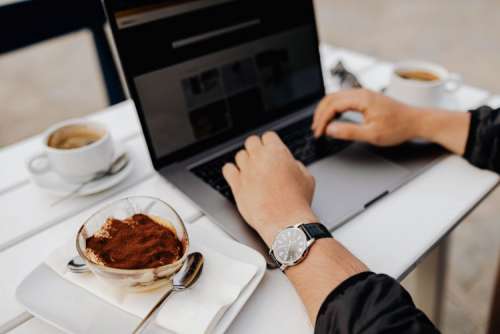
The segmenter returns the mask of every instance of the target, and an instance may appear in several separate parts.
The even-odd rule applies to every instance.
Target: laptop
[[[315,106],[325,94],[313,3],[309,0],[279,1],[221,0],[104,0],[115,43],[130,93],[135,103],[153,164],[158,172],[181,190],[206,214],[233,238],[258,250],[272,263],[268,256],[268,249],[256,233],[240,218],[231,192],[220,171],[224,164],[231,161],[248,136],[271,130],[276,131],[298,160],[302,161],[316,178],[317,187],[313,202],[314,211],[328,228],[334,229],[410,180],[427,168],[442,154],[435,146],[410,144],[390,149],[379,149],[365,145],[324,138],[314,139],[310,129]]]

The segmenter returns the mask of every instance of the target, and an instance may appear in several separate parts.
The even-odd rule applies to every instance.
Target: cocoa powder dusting
[[[86,240],[86,244],[87,252],[92,252],[104,265],[115,268],[124,269],[139,269],[152,268],[170,264],[182,257],[183,253],[183,246],[172,230],[144,214],[136,214],[131,217],[124,220],[109,218],[105,225],[93,236]]]

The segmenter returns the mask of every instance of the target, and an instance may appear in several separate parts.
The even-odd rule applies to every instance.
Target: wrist
[[[467,139],[470,123],[470,113],[449,111],[434,109],[420,109],[419,114],[421,119],[413,121],[415,122],[417,129],[417,137],[436,143],[457,154],[462,155],[465,149],[465,144]]]
[[[410,114],[409,121],[412,125],[411,138],[416,138],[428,140],[433,142],[433,135],[435,131],[433,131],[435,123],[435,111],[433,110],[422,108],[409,106],[409,110],[408,113]]]
[[[259,231],[262,238],[270,248],[277,234],[281,231],[286,228],[297,224],[318,222],[318,218],[310,207],[306,207],[304,208],[295,210],[291,210],[290,212],[283,216],[277,217],[272,220],[268,220],[263,222],[261,231]]]

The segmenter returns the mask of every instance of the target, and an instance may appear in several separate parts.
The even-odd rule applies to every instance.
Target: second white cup
[[[460,88],[462,84],[461,76],[455,73],[451,73],[442,66],[422,61],[406,61],[396,65],[392,73],[390,83],[385,93],[389,96],[407,104],[419,107],[441,107],[446,96],[454,92]],[[430,73],[437,78],[434,80],[426,81],[409,79],[401,77],[400,73],[410,71],[420,71]]]

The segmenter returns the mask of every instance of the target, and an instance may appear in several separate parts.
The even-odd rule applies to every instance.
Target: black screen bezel
[[[205,141],[194,143],[176,151],[159,158],[156,154],[144,111],[142,107],[133,77],[127,69],[122,60],[122,56],[120,52],[120,39],[115,37],[120,33],[113,13],[118,9],[117,4],[120,0],[102,0],[111,29],[116,49],[129,92],[135,104],[138,116],[153,165],[156,171],[176,162],[184,160],[209,149],[217,146],[239,136],[231,133],[230,136],[220,135]],[[315,103],[325,95],[325,91],[323,73],[321,66],[321,59],[319,49],[319,38],[315,15],[314,1],[310,0],[310,5],[313,13],[312,18],[315,56],[317,61],[319,74],[321,78],[321,86],[319,91],[315,94],[296,101],[285,108],[283,116],[273,119],[277,121],[294,114],[302,109]],[[252,129],[247,130],[252,132]]]

